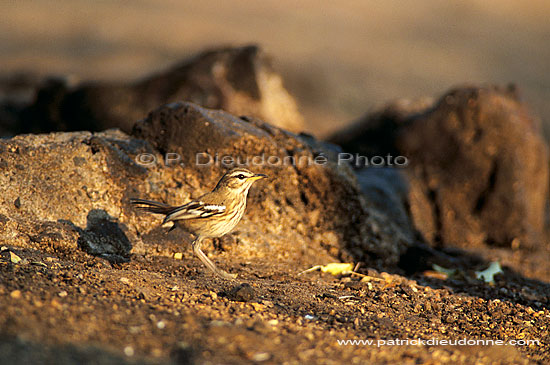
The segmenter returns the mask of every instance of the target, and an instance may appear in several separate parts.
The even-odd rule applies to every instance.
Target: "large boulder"
[[[397,223],[366,204],[360,193],[355,176],[349,166],[337,163],[334,147],[319,142],[307,135],[297,135],[272,126],[254,118],[237,118],[220,110],[209,110],[190,103],[176,103],[159,108],[134,126],[133,135],[146,140],[165,157],[163,164],[186,166],[193,175],[203,170],[207,181],[215,181],[225,169],[243,163],[248,164],[251,169],[265,173],[273,178],[261,184],[262,195],[253,188],[243,226],[256,227],[248,230],[250,238],[246,239],[244,234],[239,237],[247,244],[234,247],[241,256],[274,255],[292,256],[296,258],[311,257],[325,251],[334,258],[365,261],[374,266],[380,267],[396,265],[400,256],[414,241],[412,237],[404,233]]]
[[[43,80],[37,75],[30,73],[16,73],[7,75],[0,75],[0,136],[12,136],[20,129],[19,125],[21,113],[33,102],[35,94]]]
[[[531,247],[543,243],[544,220],[548,190],[548,148],[541,134],[540,122],[532,117],[513,89],[501,89],[493,87],[463,87],[448,92],[435,103],[425,100],[414,102],[398,102],[364,118],[351,127],[333,136],[330,141],[339,144],[347,151],[369,156],[392,154],[406,156],[410,164],[402,171],[406,174],[409,187],[407,205],[416,228],[430,243],[469,246],[484,243],[510,247]]]
[[[168,233],[160,226],[160,217],[135,211],[128,202],[130,197],[148,198],[174,204],[181,204],[212,189],[221,175],[234,163],[248,162],[251,170],[268,174],[270,179],[254,185],[249,196],[247,213],[232,236],[235,242],[228,243],[222,239],[206,248],[211,256],[219,255],[226,264],[264,256],[266,260],[289,260],[299,267],[339,260],[363,261],[376,268],[394,267],[414,239],[400,228],[399,224],[380,211],[365,204],[353,173],[348,166],[337,164],[330,151],[322,150],[323,143],[318,143],[309,136],[296,135],[252,118],[239,118],[223,111],[206,109],[191,103],[176,103],[159,108],[134,127],[133,136],[114,130],[97,133],[84,132],[23,135],[0,141],[0,195],[6,204],[0,205],[0,242],[69,255],[79,255],[85,252],[117,261],[124,260],[133,254],[169,256],[185,250],[190,241],[190,236],[178,230]]]
[[[135,121],[145,118],[147,113],[162,104],[178,101],[190,101],[211,108],[223,109],[233,114],[258,117],[274,125],[293,131],[300,132],[303,127],[303,119],[297,108],[296,102],[283,86],[281,77],[272,68],[268,57],[255,45],[237,48],[225,48],[206,51],[163,72],[145,78],[137,82],[125,83],[90,82],[74,85],[63,79],[49,79],[37,90],[35,102],[27,108],[21,116],[19,133],[81,130],[98,131],[110,128],[119,128],[126,132],[130,131]]]

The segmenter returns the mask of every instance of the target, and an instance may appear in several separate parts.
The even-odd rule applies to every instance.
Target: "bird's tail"
[[[164,214],[166,215],[178,208],[164,203],[153,201],[142,199],[135,198],[131,198],[130,203],[134,205],[138,209],[149,212],[159,214]]]

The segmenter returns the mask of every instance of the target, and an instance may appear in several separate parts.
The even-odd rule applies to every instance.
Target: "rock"
[[[421,115],[434,105],[434,101],[432,98],[421,98],[416,100],[402,99],[393,102],[386,106],[363,117],[329,137],[327,141],[343,147],[346,152],[358,153],[369,157],[390,154],[396,157],[400,152],[395,141],[397,136],[404,124],[411,118]]]
[[[231,300],[237,301],[248,302],[254,300],[257,296],[253,288],[247,283],[242,283],[232,288],[227,295]]]
[[[521,246],[532,247],[543,243],[543,229],[548,189],[548,148],[541,135],[540,122],[529,115],[526,107],[512,89],[465,87],[450,91],[432,106],[429,101],[390,105],[380,112],[365,117],[352,127],[332,137],[330,141],[341,145],[345,150],[370,156],[391,154],[407,156],[411,165],[404,170],[409,186],[407,202],[414,225],[431,244],[473,246],[485,243],[502,246]]]
[[[294,131],[300,131],[303,127],[303,119],[292,96],[284,89],[281,77],[273,71],[267,56],[256,46],[248,46],[239,48],[225,48],[206,51],[163,72],[132,83],[112,83],[90,82],[74,86],[62,79],[50,79],[38,90],[36,101],[21,114],[20,133],[83,130],[96,131],[117,127],[128,133],[136,121],[146,117],[147,113],[165,103],[186,100],[211,108],[223,109],[237,115],[248,115],[258,117],[280,127]]]
[[[367,260],[384,265],[392,265],[397,263],[399,255],[415,240],[386,216],[366,205],[360,195],[355,177],[349,166],[336,163],[333,151],[327,151],[321,143],[314,143],[311,136],[298,136],[252,118],[240,119],[222,111],[209,110],[190,103],[178,103],[165,106],[154,111],[144,120],[135,125],[133,135],[147,140],[158,150],[190,168],[192,172],[202,168],[209,177],[208,181],[215,181],[221,174],[220,167],[233,167],[241,163],[248,163],[249,167],[273,177],[268,181],[261,184],[262,194],[251,193],[247,210],[251,213],[244,218],[255,226],[253,239],[248,240],[241,234],[240,239],[247,241],[240,254],[246,256],[255,256],[270,246],[277,247],[276,251],[278,255],[288,256],[295,252],[306,254],[309,249],[319,250],[322,246],[330,255],[355,260]]]
[[[18,125],[20,116],[25,108],[32,104],[35,94],[43,80],[35,74],[29,73],[17,73],[9,75],[0,75],[0,136],[13,136],[19,129]]]
[[[0,141],[0,198],[9,203],[19,198],[22,203],[19,209],[12,203],[0,205],[0,243],[8,242],[12,245],[75,255],[87,253],[104,257],[111,255],[127,257],[131,246],[131,253],[142,255],[152,252],[169,257],[187,248],[191,237],[180,229],[166,233],[159,217],[134,210],[129,203],[129,197],[147,198],[177,205],[182,204],[211,190],[219,178],[230,166],[219,162],[223,156],[229,156],[237,162],[249,160],[251,170],[268,174],[270,179],[254,186],[250,192],[246,215],[236,229],[237,244],[224,245],[224,251],[207,243],[205,248],[210,256],[225,255],[222,261],[227,264],[254,257],[272,260],[295,260],[306,268],[324,262],[342,260],[363,261],[369,266],[386,269],[395,265],[414,239],[388,216],[365,203],[352,170],[347,166],[338,164],[311,139],[290,133],[253,118],[238,118],[224,111],[206,109],[191,103],[177,103],[161,107],[135,126],[132,137],[114,129],[98,133],[84,132],[18,136]],[[218,162],[201,166],[196,165],[196,154],[219,155]]]
[[[19,207],[13,204],[5,204],[0,207],[0,215],[5,223],[0,226],[0,242],[11,242],[15,245],[53,252],[63,252],[69,255],[78,254],[79,228],[86,229],[89,214],[95,209],[103,209],[112,217],[119,217],[121,213],[121,197],[125,190],[126,183],[147,174],[147,170],[131,161],[128,156],[120,151],[116,144],[122,145],[126,143],[129,150],[142,148],[147,144],[139,141],[130,141],[129,137],[120,132],[111,131],[97,135],[88,132],[68,133],[55,133],[43,135],[26,135],[0,141],[0,159],[3,163],[0,169],[0,196],[7,201],[19,199],[23,202]],[[111,253],[113,249],[106,249],[103,253]],[[112,237],[112,231],[108,234]]]
[[[415,233],[414,226],[410,218],[407,209],[408,189],[407,177],[398,168],[365,168],[356,171],[360,187],[368,205],[388,217],[409,237],[414,237]]]

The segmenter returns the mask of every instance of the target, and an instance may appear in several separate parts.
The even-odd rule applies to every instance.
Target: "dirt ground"
[[[183,260],[156,254],[133,255],[128,262],[116,263],[78,251],[51,250],[31,251],[3,245],[0,266],[0,317],[2,362],[13,364],[41,363],[74,364],[85,362],[106,364],[195,363],[230,364],[253,363],[420,363],[545,363],[549,361],[550,285],[539,281],[550,276],[547,252],[512,252],[508,250],[490,249],[477,255],[457,250],[446,250],[448,255],[455,258],[463,274],[446,280],[433,272],[418,272],[405,276],[364,269],[359,271],[371,275],[366,279],[315,272],[296,275],[307,268],[296,262],[270,262],[268,258],[245,261],[229,257],[216,245],[210,245],[209,255],[222,267],[240,275],[234,283],[212,276],[187,249],[172,243],[169,248],[183,252]],[[539,344],[524,346],[440,346],[432,345],[384,346],[380,341],[447,339],[538,340]],[[490,285],[471,278],[468,274],[472,269],[487,267],[488,259],[501,261],[505,266],[504,273],[496,276],[496,284]],[[373,345],[339,345],[338,340],[373,340]],[[10,258],[12,252],[23,260],[15,265]]]

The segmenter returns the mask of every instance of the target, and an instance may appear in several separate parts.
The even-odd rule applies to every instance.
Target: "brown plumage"
[[[137,206],[137,208],[148,212],[166,215],[162,223],[174,222],[173,228],[179,225],[197,237],[192,244],[194,252],[204,264],[214,272],[222,277],[229,279],[236,276],[219,269],[215,265],[200,249],[201,243],[204,238],[213,238],[220,237],[230,232],[240,221],[246,208],[246,200],[249,189],[256,180],[268,177],[262,174],[255,174],[245,168],[235,168],[224,175],[220,180],[212,192],[206,194],[181,206],[172,206],[159,202],[141,199],[130,199],[131,203]]]

